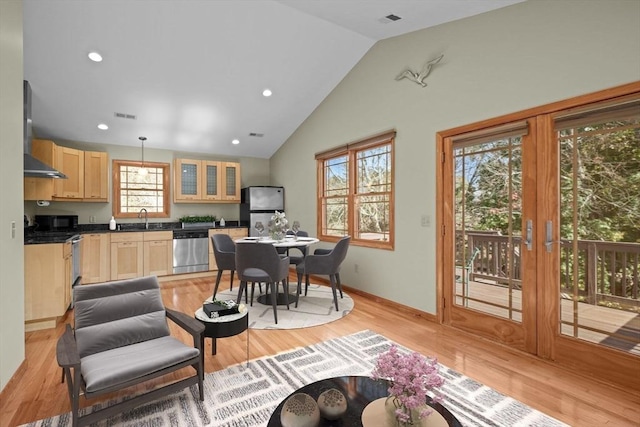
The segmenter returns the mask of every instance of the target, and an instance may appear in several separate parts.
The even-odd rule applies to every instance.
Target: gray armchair
[[[214,256],[217,265],[218,271],[213,293],[213,299],[215,300],[222,274],[224,270],[230,271],[230,290],[233,290],[233,281],[236,268],[235,257],[235,244],[229,235],[225,234],[213,234],[211,238]]]
[[[204,400],[203,380],[204,376],[201,340],[204,326],[194,318],[164,307],[157,278],[150,276],[100,284],[78,286],[74,288],[75,331],[69,325],[57,343],[57,362],[63,369],[71,402],[73,427],[90,424],[198,383],[200,400]],[[84,390],[84,395],[87,399],[123,389],[189,366],[194,367],[195,375],[82,416],[79,412],[80,389]],[[170,336],[167,317],[193,336],[193,348]]]
[[[240,303],[244,291],[245,295],[245,302],[247,298],[247,282],[252,282],[251,297],[251,303],[253,302],[253,298],[255,283],[267,283],[265,293],[271,292],[271,300],[273,308],[275,322],[277,325],[277,304],[278,285],[281,281],[287,308],[289,310],[288,291],[288,278],[289,258],[280,256],[273,245],[266,243],[247,242],[249,243],[238,243],[236,246],[236,265],[240,284],[237,302]]]
[[[316,250],[313,255],[307,255],[300,264],[296,266],[298,282],[297,288],[296,307],[297,307],[301,292],[301,286],[302,276],[305,275],[305,297],[307,294],[310,274],[328,275],[330,280],[336,311],[339,311],[336,289],[339,289],[341,299],[343,296],[339,274],[340,267],[346,256],[350,241],[350,235],[340,239],[332,250],[327,252]]]

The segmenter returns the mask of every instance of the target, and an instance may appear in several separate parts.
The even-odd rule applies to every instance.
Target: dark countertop
[[[109,230],[109,224],[79,224],[77,230],[71,231],[57,231],[53,232],[45,231],[37,231],[32,227],[26,228],[24,234],[24,245],[38,244],[64,243],[74,236],[78,235],[94,233],[114,233],[137,232],[169,231],[176,230],[183,230],[182,223],[178,222],[150,222],[145,230],[144,223],[124,223],[118,224],[120,229],[114,230]],[[185,230],[202,231],[214,229],[247,228],[247,225],[240,225],[238,221],[227,221],[224,227],[217,225],[210,227],[186,227]]]

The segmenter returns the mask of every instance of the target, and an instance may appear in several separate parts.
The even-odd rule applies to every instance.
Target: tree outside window
[[[393,220],[393,148],[395,132],[389,132],[384,134],[353,143],[316,155],[318,162],[320,184],[318,197],[321,210],[318,229],[321,238],[332,241],[346,235],[352,235],[352,244],[387,249],[394,249]]]
[[[113,166],[114,216],[120,218],[137,217],[141,209],[146,209],[148,217],[163,218],[168,218],[170,213],[169,190],[169,171],[170,165],[166,163],[153,163],[145,162],[144,166],[139,162],[113,160]]]

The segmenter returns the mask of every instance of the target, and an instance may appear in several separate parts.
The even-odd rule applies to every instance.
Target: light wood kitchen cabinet
[[[46,178],[26,177],[24,180],[24,200],[52,200],[54,191],[54,178]],[[56,160],[56,146],[54,142],[49,140],[42,140],[34,139],[32,142],[32,148],[31,152],[32,156],[48,165],[53,167]]]
[[[201,203],[240,203],[240,163],[201,160],[175,159],[174,164],[174,202]]]
[[[84,152],[73,148],[57,146],[56,150],[56,160],[52,166],[67,176],[67,179],[56,179],[54,183],[54,192],[53,196],[54,200],[67,199],[84,199],[84,172],[85,168],[84,159]]]
[[[222,176],[222,180],[220,188],[222,195],[222,200],[226,202],[235,202],[240,203],[241,199],[241,182],[240,165],[239,163],[221,162]]]
[[[86,151],[84,154],[84,201],[93,202],[109,202],[109,197],[108,184],[109,179],[108,166],[108,153],[104,152]]]
[[[25,330],[29,331],[46,328],[52,328],[56,326],[57,318],[64,315],[69,307],[71,300],[71,271],[72,267],[71,242],[65,243],[24,245],[24,252],[25,266],[24,270],[25,290]]]
[[[143,238],[144,244],[144,260],[143,265],[144,275],[149,275],[164,276],[173,274],[173,231],[157,231],[155,232],[144,232]]]
[[[111,233],[111,271],[110,280],[116,280],[129,279],[143,276],[144,272],[143,262],[144,256],[144,244],[142,232],[126,232],[122,233]]]
[[[223,228],[219,229],[209,229],[208,235],[209,241],[208,240],[209,252],[209,270],[213,271],[218,269],[213,251],[213,249],[211,237],[215,234],[228,234],[231,238],[233,240],[249,236],[248,235],[248,230],[245,228]]]
[[[56,145],[53,141],[33,139],[32,144],[32,155],[41,161],[64,173],[68,179],[40,178],[28,177],[24,179],[24,200],[53,200],[64,201],[109,202],[109,181],[108,156],[106,152],[83,151]]]
[[[82,251],[82,284],[100,283],[105,282],[110,280],[110,233],[92,233],[90,234],[83,234]]]

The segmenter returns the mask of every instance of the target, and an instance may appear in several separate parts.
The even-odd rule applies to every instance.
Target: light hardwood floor
[[[638,394],[562,370],[543,360],[435,323],[406,312],[388,309],[381,303],[351,292],[355,305],[354,311],[341,320],[321,326],[296,330],[250,330],[250,358],[260,357],[367,329],[372,330],[425,355],[436,355],[440,362],[472,378],[573,426],[640,426],[640,398]],[[66,385],[60,382],[61,374],[55,359],[56,340],[63,333],[64,323],[54,329],[26,333],[26,361],[0,395],[0,425],[14,426],[70,411]],[[161,284],[164,301],[167,307],[193,313],[211,293],[213,278],[203,278],[165,282]],[[218,355],[211,356],[211,340],[206,340],[205,372],[213,372],[244,361],[246,356],[246,333],[237,336],[218,340]],[[149,383],[128,392],[135,393],[149,388]],[[95,404],[98,400],[83,401],[83,406]],[[228,276],[224,275],[221,287],[228,283]],[[72,322],[72,312],[65,321]],[[181,335],[187,343],[189,337]]]

